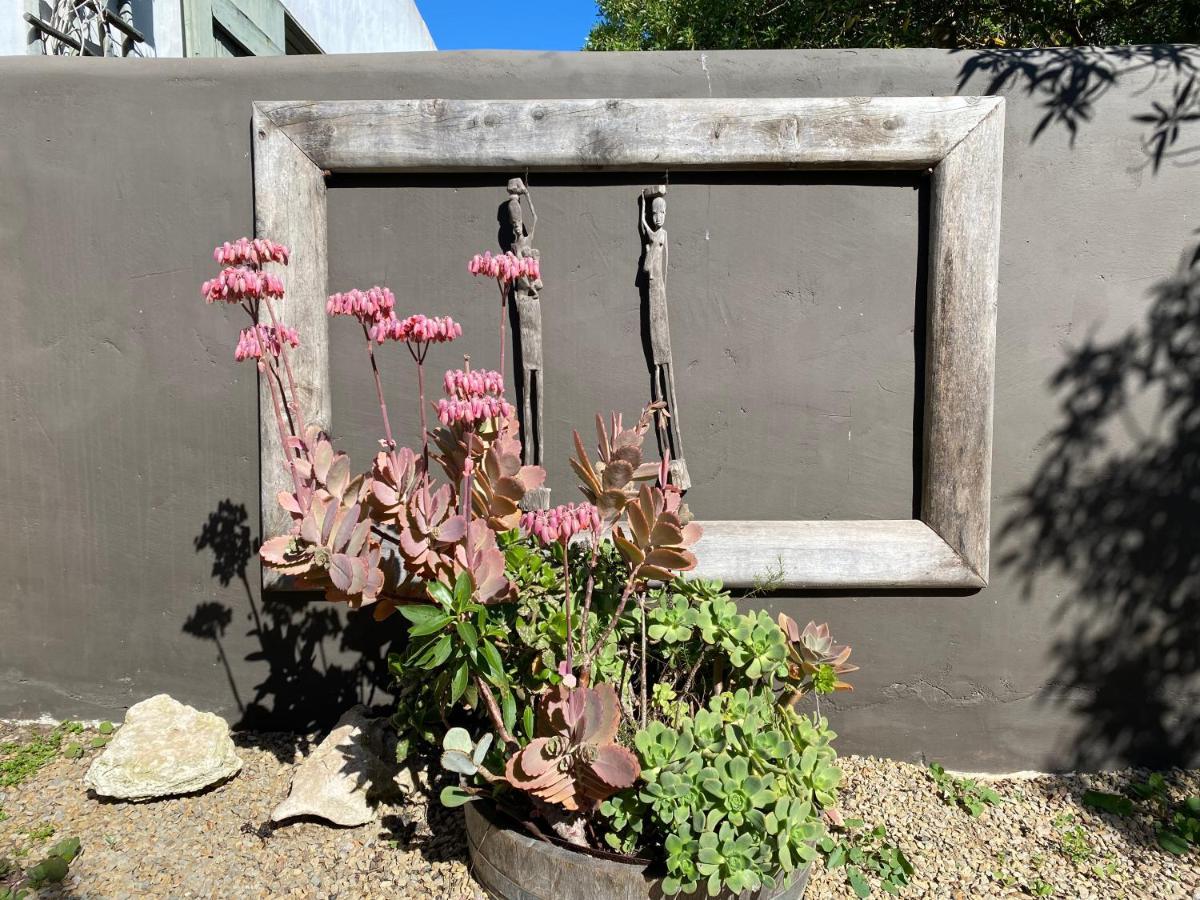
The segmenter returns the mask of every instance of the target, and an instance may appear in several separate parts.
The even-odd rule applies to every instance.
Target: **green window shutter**
[[[184,0],[184,29],[185,55],[189,57],[266,56],[284,54],[286,45],[285,10],[280,0]]]

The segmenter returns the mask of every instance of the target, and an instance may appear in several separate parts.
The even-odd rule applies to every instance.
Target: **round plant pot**
[[[474,877],[494,900],[659,900],[664,897],[660,878],[646,873],[643,865],[603,859],[536,839],[507,825],[505,818],[486,802],[476,801],[465,805],[466,832]],[[809,878],[809,868],[795,871],[790,882],[776,887],[742,895],[738,900],[799,900],[804,894]],[[695,897],[702,898],[708,896],[702,884]],[[718,898],[733,898],[728,892],[722,892]]]

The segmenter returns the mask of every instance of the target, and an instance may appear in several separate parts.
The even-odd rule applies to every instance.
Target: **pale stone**
[[[333,730],[309,755],[294,772],[288,797],[274,809],[271,818],[275,823],[298,816],[313,816],[341,826],[364,825],[374,820],[376,813],[371,803],[378,795],[395,793],[399,786],[394,780],[395,768],[384,761],[386,752],[382,721],[366,718],[364,706],[356,706],[343,715]]]
[[[137,703],[128,710],[125,720],[104,751],[92,764],[85,777],[85,785],[103,797],[137,801],[193,793],[231,777],[241,770],[242,762],[236,754],[227,723],[214,714],[200,711],[179,702],[165,693]]]

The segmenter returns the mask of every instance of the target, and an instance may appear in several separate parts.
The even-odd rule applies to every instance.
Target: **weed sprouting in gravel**
[[[886,827],[880,824],[868,830],[860,819],[846,819],[840,828],[829,833],[817,844],[826,857],[826,867],[830,870],[845,866],[846,881],[858,897],[865,898],[871,895],[872,889],[868,875],[877,881],[881,890],[891,894],[898,894],[902,888],[908,885],[914,872],[912,865],[901,850],[887,839]]]
[[[39,842],[46,840],[53,836],[56,830],[54,825],[49,822],[43,822],[23,832],[33,840]]]
[[[940,764],[934,762],[929,765],[928,770],[938,792],[945,803],[961,807],[973,817],[979,817],[987,806],[996,806],[1003,802],[1003,798],[996,792],[973,779],[956,777],[948,774]]]
[[[62,840],[51,849],[44,859],[23,873],[17,865],[8,859],[0,859],[0,900],[23,900],[33,892],[49,884],[55,884],[63,881],[67,874],[71,863],[79,854],[81,846],[79,838],[73,837]]]
[[[0,743],[0,787],[9,787],[19,785],[57,757],[61,751],[64,738],[69,734],[77,734],[83,731],[83,726],[76,722],[64,721],[47,734],[34,736],[24,743],[10,742]]]
[[[1200,796],[1187,796],[1177,802],[1172,799],[1169,783],[1161,773],[1154,772],[1143,782],[1130,782],[1125,789],[1129,796],[1092,790],[1086,791],[1082,796],[1082,805],[1099,811],[1121,816],[1128,816],[1137,812],[1150,816],[1155,822],[1157,844],[1163,850],[1175,856],[1187,856],[1200,848]]]

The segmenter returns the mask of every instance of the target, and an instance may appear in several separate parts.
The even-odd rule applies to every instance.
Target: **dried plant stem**
[[[621,597],[608,626],[597,643],[590,648],[583,664],[582,669],[585,676],[589,675],[592,663],[599,650],[604,646],[611,635],[633,592],[637,582],[636,571],[631,573]]]
[[[646,627],[646,612],[644,596],[640,593],[637,597],[637,601],[640,612],[641,649],[640,660],[640,689],[641,711],[641,726],[644,730],[648,724],[648,696],[647,673],[647,655],[648,651]]]
[[[570,563],[569,559],[570,551],[568,542],[565,538],[561,543],[564,557],[563,566],[563,574],[565,601],[567,652],[566,659],[568,671],[573,674],[574,670],[574,648],[572,618],[572,595],[570,581]]]
[[[373,375],[385,433],[385,437],[387,441],[389,455],[393,452],[397,446],[391,428],[379,371],[374,353],[373,344],[365,322],[362,326],[371,367]]]
[[[586,657],[588,649],[589,624],[589,616],[595,581],[595,573],[600,547],[600,539],[598,534],[594,534],[592,552],[588,567],[588,574],[582,611],[582,617],[580,641],[580,655]]]
[[[484,703],[501,739],[511,748],[519,748],[519,744],[504,724],[503,716],[500,710],[494,695],[488,685],[479,675],[475,675],[475,680],[478,692]]]
[[[289,353],[285,341],[279,338],[280,351],[291,394],[291,402],[286,404],[292,415],[302,446],[298,451],[301,457],[308,457],[307,438],[307,429],[300,403],[300,397],[290,363]],[[271,299],[264,295],[264,301],[278,336],[279,322]]]
[[[688,694],[693,686],[694,680],[703,661],[707,653],[707,647],[704,647],[698,655],[695,661],[688,671],[684,684],[681,690],[682,695]]]

